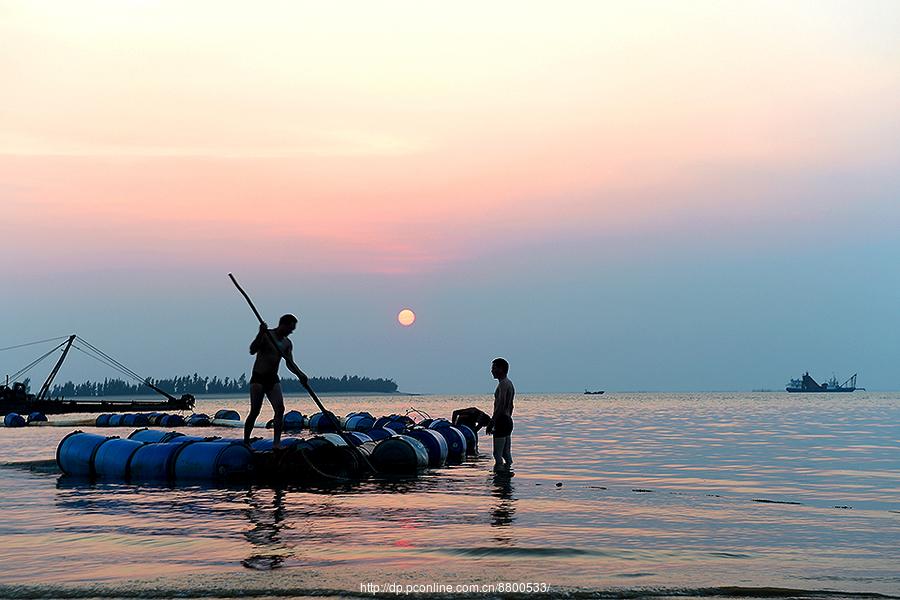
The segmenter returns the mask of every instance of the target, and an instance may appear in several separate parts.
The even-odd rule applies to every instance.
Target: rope
[[[325,478],[332,479],[343,482],[352,482],[352,479],[336,475],[332,475],[324,472],[318,469],[315,465],[308,457],[304,449],[302,448],[298,448],[301,455],[306,462],[308,466],[320,476]]]
[[[136,379],[143,384],[143,380],[131,373],[126,370],[120,369],[117,365],[91,353],[77,345],[74,343],[72,347],[80,351],[89,357],[129,377]]]
[[[10,375],[9,378],[14,380],[30,371],[32,368],[52,354],[54,352],[60,349],[66,343],[63,342],[40,357],[35,360],[31,363],[19,371],[14,374]]]
[[[335,431],[358,457],[362,458],[372,473],[377,475],[378,471],[372,464],[367,457],[351,440],[350,432],[339,430]],[[335,415],[335,422],[337,419]]]
[[[132,377],[143,382],[143,378],[135,372],[121,363],[80,336],[78,339],[85,345],[93,351],[115,365],[121,370],[128,373]]]
[[[410,413],[416,413],[423,417],[427,419],[431,419],[430,415],[424,411],[413,408],[415,407],[411,407],[405,412],[406,416],[409,416]]]
[[[7,347],[3,348],[0,348],[0,351],[4,351],[9,350],[21,348],[48,342],[55,341],[68,338],[68,336],[59,336],[61,337],[50,338],[45,340],[35,341]]]
[[[143,385],[145,385],[173,401],[174,397],[163,392],[148,382],[148,379],[141,376],[105,352],[101,350],[80,336],[77,338],[87,349],[73,343],[72,347],[100,363],[111,368]],[[179,409],[182,412],[187,409]]]

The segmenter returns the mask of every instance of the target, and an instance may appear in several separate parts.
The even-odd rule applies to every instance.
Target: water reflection
[[[662,585],[782,584],[786,587],[838,587],[890,592],[897,590],[898,454],[900,399],[856,396],[853,402],[772,395],[612,395],[599,403],[578,397],[524,397],[517,404],[517,429],[531,444],[517,459],[518,475],[489,474],[489,456],[407,478],[371,478],[354,484],[321,482],[272,487],[265,485],[135,485],[39,475],[20,470],[0,470],[0,507],[6,516],[0,527],[5,552],[0,552],[0,583],[22,583],[21,564],[27,564],[30,582],[116,582],[165,573],[168,580],[190,586],[186,596],[210,595],[211,576],[234,577],[222,598],[243,593],[255,570],[279,569],[277,578],[258,572],[256,581],[308,581],[311,572],[357,586],[364,573],[399,573],[446,582],[449,573],[492,573],[501,562],[511,577],[541,576],[558,585],[607,586],[613,577],[643,577],[641,584]],[[1,461],[46,461],[67,430],[45,427],[1,431]],[[421,402],[434,414],[447,414],[466,400],[435,396]],[[345,411],[371,408],[372,399],[345,400]],[[378,407],[385,414],[402,409],[385,400]],[[222,403],[210,399],[212,413]],[[57,598],[61,591],[39,593]]]
[[[498,500],[491,509],[492,518],[491,523],[491,527],[505,527],[511,525],[515,520],[515,504],[516,500],[513,495],[514,487],[512,481],[512,472],[495,472],[492,477],[493,488],[490,494]],[[495,538],[503,542],[505,538]]]
[[[281,488],[263,489],[251,487],[247,492],[246,499],[247,508],[242,511],[252,524],[252,528],[244,532],[245,537],[257,551],[241,561],[242,566],[257,570],[271,570],[283,566],[285,559],[293,556],[293,550],[291,546],[282,542],[281,533],[285,525],[285,490]],[[265,499],[271,494],[271,502]]]

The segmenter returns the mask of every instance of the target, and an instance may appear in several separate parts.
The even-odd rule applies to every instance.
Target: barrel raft
[[[425,468],[439,469],[448,464],[458,464],[477,452],[477,433],[466,426],[455,426],[445,419],[427,419],[418,424],[406,415],[390,415],[377,418],[368,413],[353,413],[339,419],[328,413],[318,413],[307,419],[297,411],[290,417],[293,426],[308,422],[312,435],[308,437],[283,437],[279,449],[274,449],[272,439],[254,439],[248,445],[240,437],[187,435],[167,428],[171,417],[178,417],[175,422],[186,423],[180,415],[156,414],[101,414],[95,424],[105,426],[148,423],[134,429],[124,438],[74,431],[63,438],[57,449],[57,461],[62,472],[68,476],[127,482],[216,482],[242,480],[278,480],[303,484],[328,480],[349,481],[372,475],[413,476]],[[223,409],[210,421],[236,421],[234,411]],[[209,418],[198,413],[196,417]]]

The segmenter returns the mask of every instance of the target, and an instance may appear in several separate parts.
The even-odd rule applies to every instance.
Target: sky
[[[390,377],[409,393],[490,393],[490,359],[504,355],[519,393],[607,390],[775,390],[807,370],[819,380],[859,373],[859,386],[900,390],[900,4],[893,1],[698,2],[173,2],[107,0],[70,3],[0,1],[0,268],[6,283],[0,302],[0,347],[76,332],[146,377],[191,373],[223,377],[249,373],[255,319],[226,276],[233,271],[271,324],[285,311],[300,315],[294,355],[309,375]],[[58,376],[65,381],[118,375],[84,357],[72,356]],[[13,373],[42,352],[34,347],[0,354],[0,372]],[[403,307],[416,311],[416,323],[403,328],[395,318]]]

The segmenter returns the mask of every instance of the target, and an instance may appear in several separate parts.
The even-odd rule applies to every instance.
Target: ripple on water
[[[676,587],[695,595],[752,595],[749,585],[890,593],[898,589],[896,536],[900,522],[900,453],[900,399],[890,395],[854,395],[853,402],[790,397],[786,394],[607,394],[601,402],[574,395],[517,397],[513,450],[516,476],[499,478],[489,474],[490,457],[406,481],[374,481],[332,489],[243,487],[91,485],[25,467],[0,469],[3,549],[0,563],[0,597],[16,593],[10,586],[28,581],[37,587],[20,593],[78,597],[84,590],[96,597],[172,595],[218,597],[347,593],[364,578],[393,577],[404,581],[495,580],[498,572],[508,581],[542,578],[553,585],[611,591],[630,579],[671,592]],[[44,427],[0,432],[0,462],[47,460],[68,428]],[[411,398],[328,398],[327,405],[341,413],[366,409],[379,413],[404,412]],[[416,397],[416,407],[440,416],[462,406],[488,406],[488,397]],[[200,399],[200,411],[232,408],[246,413],[243,399]],[[252,576],[276,569],[284,588],[271,586],[271,574],[256,587]],[[167,574],[173,581],[128,585],[152,574]],[[234,431],[211,429],[208,433],[232,436]],[[308,581],[312,573],[333,587]],[[97,589],[76,587],[87,582],[102,585]]]

